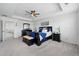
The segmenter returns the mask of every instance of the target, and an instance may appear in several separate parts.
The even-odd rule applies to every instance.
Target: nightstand
[[[60,34],[59,33],[55,34],[57,33],[53,33],[53,40],[56,41],[61,42],[60,38]]]

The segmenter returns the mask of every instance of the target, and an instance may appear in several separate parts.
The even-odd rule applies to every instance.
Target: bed
[[[52,39],[53,35],[52,37],[52,26],[47,26],[49,27],[39,27],[39,32],[36,32],[35,35],[35,44],[39,46],[44,42],[50,39]]]
[[[31,38],[32,42],[33,43],[34,43],[39,46],[44,42],[50,39],[52,39],[53,36],[51,35],[53,35],[52,30],[52,26],[47,26],[49,27],[39,27],[39,31],[38,32],[34,32],[29,30],[23,30],[22,32],[23,42],[24,42],[28,43],[29,42],[25,41],[30,39],[26,36],[34,37],[33,38],[32,40]],[[31,43],[29,43],[29,44],[30,44]]]

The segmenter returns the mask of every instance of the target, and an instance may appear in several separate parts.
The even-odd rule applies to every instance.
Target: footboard
[[[41,45],[40,36],[39,38],[39,33],[37,31],[35,34],[35,44],[39,46]]]

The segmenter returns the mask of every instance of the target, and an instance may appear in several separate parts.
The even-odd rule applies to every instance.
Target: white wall
[[[78,13],[78,21],[77,19],[78,27],[78,46],[79,44],[79,10]]]
[[[77,35],[78,29],[77,31],[78,27],[77,29],[78,24],[77,26],[77,19],[78,21],[77,16],[77,12],[72,12],[74,13],[68,13],[56,16],[52,17],[53,18],[40,19],[40,21],[37,21],[36,24],[37,29],[41,26],[41,22],[48,21],[49,21],[49,26],[50,24],[53,28],[53,31],[57,30],[54,28],[59,27],[60,27],[61,35],[61,40],[67,42],[75,44],[77,44],[78,38],[78,33]]]
[[[39,28],[40,26],[41,28],[41,23],[47,21],[49,21],[49,26],[52,26],[53,22],[53,19],[49,17],[49,18],[40,19],[34,22],[34,25],[37,25],[35,26],[38,32]]]
[[[77,13],[75,12],[73,13],[62,15],[61,15],[54,17],[54,22],[53,27],[58,26],[60,26],[61,36],[61,40],[67,42],[77,44],[78,39],[77,32],[78,32],[77,29]]]
[[[32,30],[32,23],[31,22],[26,20],[27,21],[23,20],[15,19],[7,17],[0,17],[0,21],[1,19],[3,22],[3,40],[7,39],[9,37],[14,36],[12,37],[16,38],[21,36],[21,31],[23,28],[23,23],[29,23],[31,26],[30,27]],[[13,33],[9,33],[10,31],[8,33],[5,28],[5,23],[7,22],[11,22],[15,25],[14,26],[10,25],[12,26],[9,25],[8,29],[9,28],[10,30],[11,26],[14,27],[11,29],[14,29],[10,32],[14,32]]]

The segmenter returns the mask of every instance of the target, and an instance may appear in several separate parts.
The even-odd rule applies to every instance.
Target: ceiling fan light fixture
[[[31,16],[34,16],[32,13]]]
[[[31,10],[29,13],[29,11],[25,11],[32,16],[37,17],[37,15],[41,15],[38,13],[37,14],[35,10]]]

